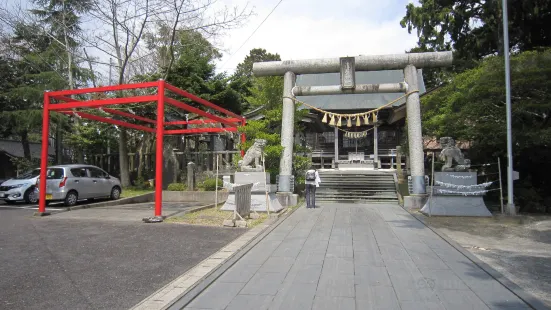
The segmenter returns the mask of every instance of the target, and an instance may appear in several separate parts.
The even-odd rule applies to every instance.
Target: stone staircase
[[[323,202],[338,202],[361,203],[394,203],[398,202],[393,174],[388,172],[373,170],[318,170],[322,182],[316,192],[316,201]]]

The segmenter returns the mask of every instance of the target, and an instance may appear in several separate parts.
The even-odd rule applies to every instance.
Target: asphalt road
[[[32,216],[34,211],[32,206],[18,205],[14,208],[0,205],[0,309],[128,309],[242,234],[246,230],[193,226],[174,224],[149,224],[125,221],[102,221],[91,219],[64,219],[53,216],[38,218]]]

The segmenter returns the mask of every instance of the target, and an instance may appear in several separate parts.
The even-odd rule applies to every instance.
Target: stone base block
[[[247,226],[247,221],[243,220],[239,220],[235,221],[236,228],[237,227],[242,228],[246,228]]]
[[[277,192],[276,195],[279,202],[283,207],[288,207],[296,205],[296,203],[294,204],[292,204],[293,200],[292,202],[293,193],[289,192]]]
[[[235,221],[232,219],[227,219],[229,220],[224,220],[223,222],[223,226],[228,227],[235,227]]]
[[[492,216],[491,212],[487,208],[484,203],[482,196],[433,196],[432,201],[427,201],[421,210],[422,213],[426,215],[443,216],[477,216],[481,217]]]
[[[422,209],[425,204],[429,196],[425,195],[411,195],[409,196],[404,196],[404,208],[409,209],[407,210]]]
[[[268,212],[266,197],[266,193],[259,194],[253,193],[251,196],[251,211],[262,212]],[[283,208],[275,193],[268,193],[269,211],[272,212],[280,212]],[[221,210],[227,211],[231,211],[235,210],[235,194],[231,192],[224,205]]]

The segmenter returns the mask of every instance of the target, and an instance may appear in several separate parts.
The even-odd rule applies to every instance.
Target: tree
[[[474,0],[420,0],[420,6],[411,3],[406,6],[406,14],[401,21],[402,27],[407,28],[409,33],[416,28],[419,39],[418,46],[423,49],[440,51],[453,49],[456,53],[456,58],[468,61],[481,59],[487,55],[503,54],[502,33],[503,34],[500,1]],[[515,51],[521,52],[551,46],[551,1],[547,0],[508,0],[510,43],[510,47]]]
[[[440,89],[424,97],[422,101],[424,131],[427,135],[439,137],[450,136],[467,141],[472,141],[472,148],[468,151],[473,163],[486,163],[495,162],[495,156],[506,157],[506,127],[504,78],[503,73],[504,65],[503,58],[494,56],[484,60],[478,67],[453,76],[451,82]],[[551,179],[546,171],[551,169],[550,153],[551,139],[551,48],[542,52],[524,52],[511,57],[512,105],[512,123],[515,169],[520,171],[521,180],[516,193],[516,203],[526,210],[541,208],[543,202],[551,191]]]
[[[170,32],[163,37],[168,37],[166,49],[167,53],[160,55],[169,59],[167,67],[162,69],[168,75],[175,57],[173,51],[179,29],[196,30],[216,34],[223,30],[237,26],[251,14],[245,9],[241,10],[224,8],[219,11],[215,10],[214,1],[208,0],[204,2],[196,0],[130,0],[126,1],[114,0],[93,0],[92,16],[103,25],[103,31],[98,31],[89,42],[93,46],[107,56],[116,59],[117,78],[117,84],[123,84],[131,80],[138,75],[159,73],[161,69],[155,72],[140,72],[142,62],[151,60],[148,54],[142,53],[143,41],[147,36],[150,25],[170,25]],[[130,185],[128,157],[127,132],[125,128],[120,128],[119,150],[121,182],[124,187]]]
[[[236,70],[234,74],[235,77],[252,77],[252,72],[254,62],[275,61],[280,61],[281,59],[279,54],[274,54],[268,53],[265,49],[257,48],[253,48],[249,53],[242,62],[238,64]]]
[[[41,25],[20,23],[15,26],[13,34],[2,39],[2,54],[0,58],[2,65],[5,82],[0,90],[0,97],[3,105],[0,114],[0,127],[2,127],[3,136],[14,136],[21,140],[26,159],[30,160],[29,134],[40,130],[42,119],[43,91],[60,89],[66,86],[66,79],[56,69],[60,63],[59,54],[62,49],[51,37],[43,34]]]
[[[242,149],[246,149],[251,146],[255,139],[264,139],[268,142],[265,148],[266,158],[266,169],[273,176],[279,174],[279,168],[280,160],[283,150],[281,143],[282,101],[283,85],[283,77],[263,77],[257,78],[251,77],[252,86],[249,90],[250,95],[245,98],[253,108],[261,108],[265,119],[248,121],[245,127],[240,128],[240,132],[246,133],[247,139],[247,143],[241,146]],[[293,173],[297,178],[298,183],[304,182],[303,177],[305,170],[309,168],[310,164],[310,158],[301,155],[309,151],[296,143],[294,147],[293,166]],[[295,117],[294,122],[295,132],[301,132],[301,120],[308,112],[308,110],[300,110],[295,105]]]

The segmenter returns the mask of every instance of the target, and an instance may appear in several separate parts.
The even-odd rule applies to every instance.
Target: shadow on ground
[[[551,216],[525,215],[513,217],[507,217],[499,215],[489,218],[457,217],[426,217],[420,214],[414,215],[421,218],[432,226],[438,229],[492,267],[533,295],[551,305]]]
[[[60,218],[56,216],[84,211],[94,211],[94,209],[72,211],[41,218],[32,217],[33,209],[0,209],[0,309],[128,309],[198,263],[241,235],[246,230],[171,224],[145,224],[138,221],[110,221],[85,218]]]

